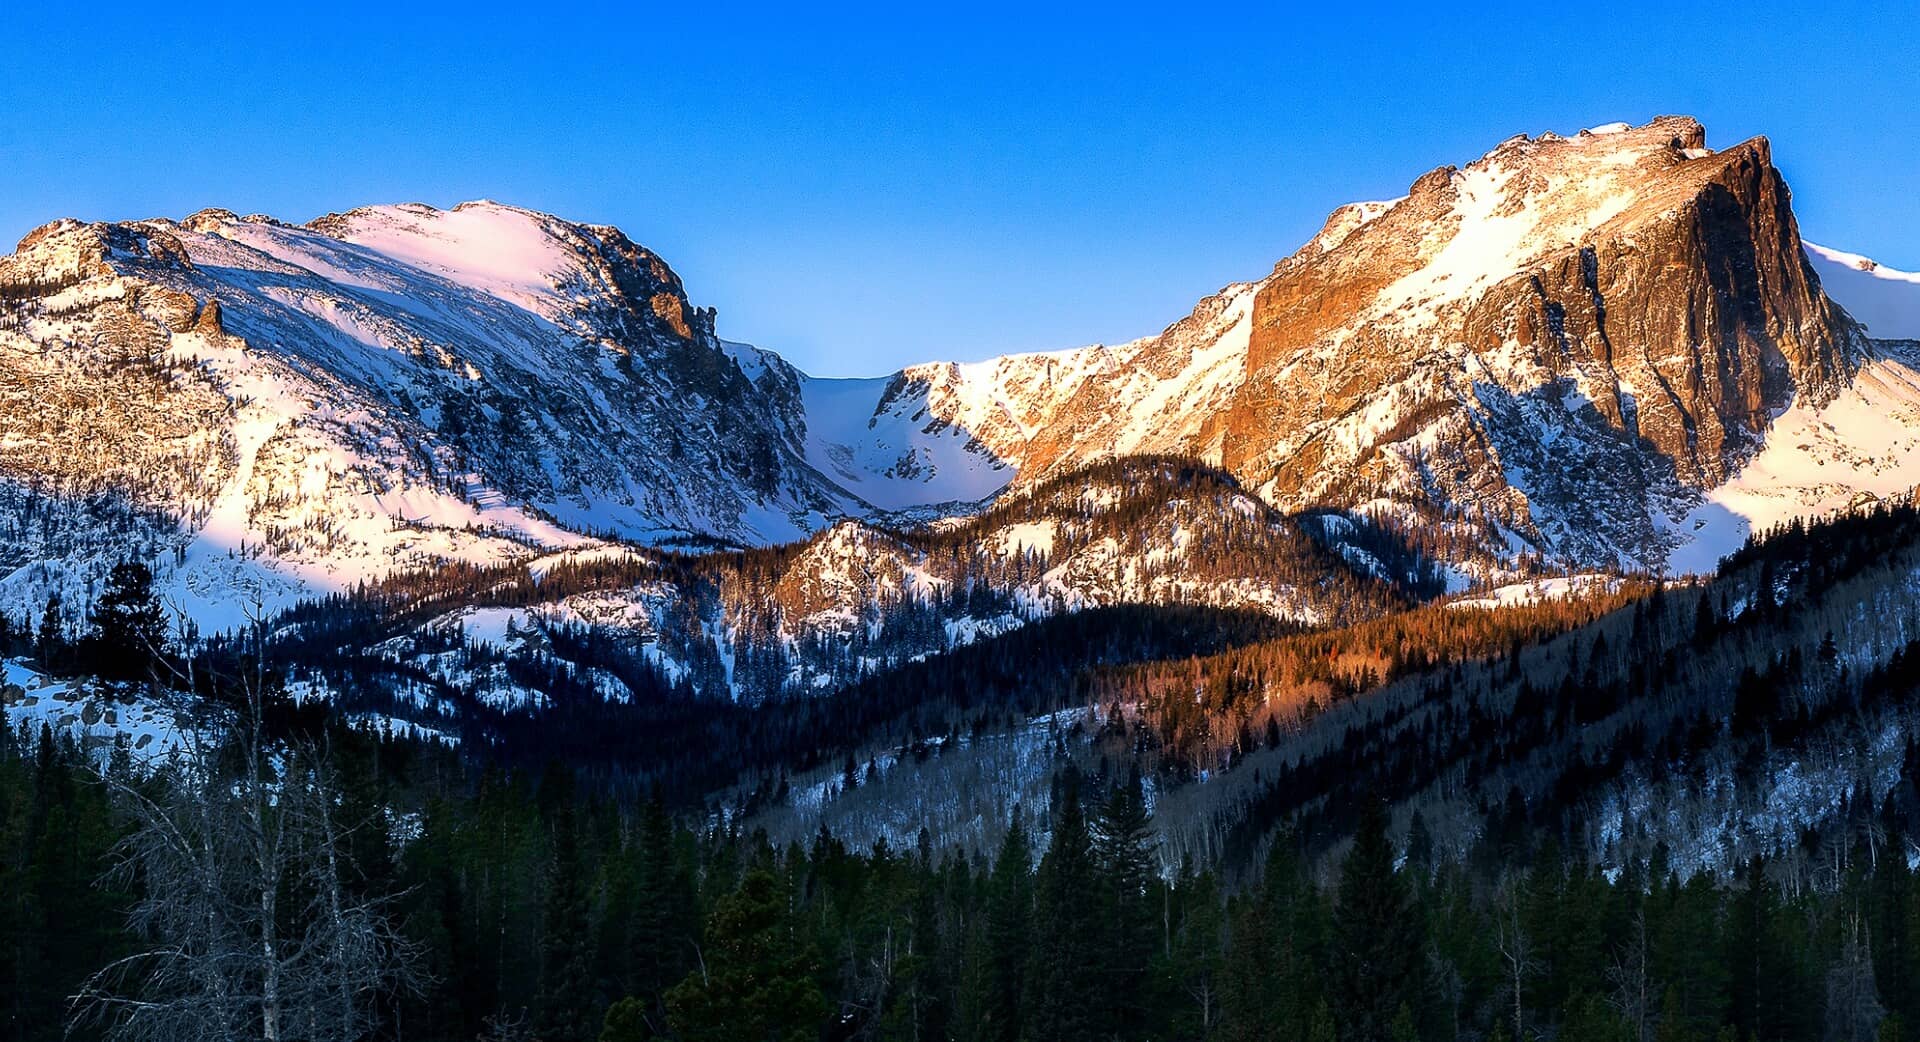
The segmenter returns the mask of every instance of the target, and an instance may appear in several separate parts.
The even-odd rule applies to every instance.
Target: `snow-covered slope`
[[[1669,563],[1676,572],[1711,572],[1721,557],[1739,548],[1749,534],[1764,533],[1797,518],[1813,518],[1908,494],[1920,485],[1920,349],[1888,343],[1880,345],[1873,356],[1863,361],[1851,384],[1833,400],[1823,403],[1797,401],[1774,421],[1765,446],[1727,482],[1706,492],[1704,502],[1672,522],[1685,542]]]
[[[1920,274],[1887,268],[1868,258],[1808,242],[1805,247],[1828,295],[1838,302],[1877,339],[1920,340]]]
[[[693,307],[667,264],[617,231],[482,201],[445,210],[414,204],[353,210],[299,226],[221,211],[119,225],[60,221],[33,232],[0,268],[0,605],[34,608],[59,585],[84,604],[86,585],[129,551],[156,561],[170,594],[200,620],[228,626],[255,602],[268,608],[410,567],[510,561],[611,537],[651,544],[722,542],[753,546],[803,537],[841,517],[991,495],[1006,483],[1008,469],[955,428],[905,416],[861,426],[880,405],[881,385],[856,386],[872,399],[843,406],[829,382],[809,380],[772,354],[719,341],[712,311]]]

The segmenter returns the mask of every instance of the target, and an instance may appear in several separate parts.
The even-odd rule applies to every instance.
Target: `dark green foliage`
[[[1165,947],[1170,924],[1156,923],[1165,910],[1154,850],[1155,841],[1138,770],[1122,784],[1113,788],[1092,821],[1093,852],[1098,876],[1100,996],[1096,999],[1115,1020],[1115,1034],[1121,1037],[1141,1036],[1154,1008],[1166,999],[1155,992],[1150,975],[1157,948]]]
[[[758,1042],[810,1042],[817,1039],[830,1011],[817,977],[820,961],[789,912],[789,898],[772,872],[759,867],[747,873],[737,891],[719,901],[707,929],[708,942],[703,969],[675,986],[665,995],[669,1021],[676,1036],[686,1042],[730,1042],[743,1039]]]
[[[124,951],[128,942],[121,925],[129,895],[116,886],[101,883],[121,832],[103,787],[93,773],[86,755],[70,738],[42,728],[36,735],[23,731],[0,738],[0,1039],[53,1040],[62,1038],[68,999],[90,974]]]
[[[1333,991],[1336,1007],[1344,1014],[1339,1025],[1342,1038],[1370,1042],[1391,1038],[1394,1021],[1405,1012],[1410,1016],[1425,1009],[1425,942],[1405,878],[1394,870],[1395,852],[1387,837],[1384,808],[1375,800],[1364,798],[1359,829],[1342,866],[1334,916]]]
[[[109,679],[133,680],[146,678],[153,662],[165,654],[168,639],[166,615],[152,588],[153,576],[148,566],[138,561],[126,561],[114,566],[89,616],[91,629],[84,644],[90,670]]]
[[[1022,817],[1017,808],[986,883],[983,913],[974,916],[968,944],[960,1005],[962,1037],[970,1042],[1015,1042],[1021,1035],[1021,1016],[1032,910],[1032,854]]]
[[[1107,1037],[1116,1011],[1099,1001],[1112,995],[1102,988],[1103,923],[1099,876],[1076,773],[1069,770],[1053,809],[1053,838],[1035,874],[1033,928],[1026,982],[1022,1037],[1030,1042],[1086,1042]]]

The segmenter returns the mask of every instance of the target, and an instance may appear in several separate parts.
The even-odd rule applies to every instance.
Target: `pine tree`
[[[1150,906],[1151,890],[1160,885],[1153,868],[1153,833],[1139,772],[1136,766],[1127,782],[1111,792],[1092,823],[1093,850],[1103,896],[1101,915],[1106,935],[1101,942],[1103,994],[1091,998],[1115,1012],[1123,1037],[1150,1024],[1149,1013],[1159,999],[1148,986],[1148,968],[1156,949],[1155,908]]]
[[[1014,1042],[1021,1037],[1021,1018],[1033,900],[1032,853],[1020,810],[1016,807],[987,883],[983,923],[976,928],[968,948],[967,971],[962,1007],[966,1038],[973,1042]]]
[[[1343,1039],[1374,1042],[1389,1038],[1396,1017],[1405,1005],[1416,1018],[1423,1006],[1424,942],[1404,880],[1394,871],[1394,852],[1387,835],[1384,806],[1378,801],[1366,798],[1354,844],[1342,866],[1335,917],[1336,1016]]]
[[[586,1042],[596,1036],[591,945],[588,917],[588,895],[584,875],[588,868],[580,854],[578,828],[569,792],[553,814],[552,851],[549,862],[540,973],[539,1022],[543,1042]],[[547,787],[556,784],[550,776]]]
[[[1175,990],[1161,997],[1158,1004],[1172,1007],[1173,1016],[1153,1017],[1153,1021],[1172,1021],[1180,1038],[1208,1038],[1214,1035],[1223,1017],[1222,979],[1224,975],[1224,935],[1223,910],[1216,881],[1210,871],[1194,873],[1190,867],[1182,872],[1177,890],[1179,914],[1170,951],[1165,953],[1160,971],[1174,978]]]
[[[772,871],[757,866],[747,872],[736,891],[719,901],[708,924],[704,966],[668,991],[666,1001],[670,1026],[682,1042],[734,1042],[746,1039],[769,1042],[816,1042],[830,1011],[819,982],[820,958],[790,920],[787,895]]]
[[[42,669],[50,673],[58,671],[64,663],[67,645],[62,594],[57,588],[49,594],[35,638],[35,655]]]
[[[664,804],[657,798],[649,802],[642,821],[637,869],[639,877],[630,936],[633,994],[656,1006],[665,990],[688,970],[696,939],[695,897],[693,881],[680,864],[673,848],[673,830]]]
[[[1053,840],[1036,874],[1033,929],[1022,1036],[1030,1042],[1092,1042],[1106,1037],[1113,1012],[1088,998],[1101,996],[1101,917],[1091,839],[1081,803],[1078,773],[1069,767],[1055,811]]]
[[[113,566],[105,586],[89,617],[92,628],[87,643],[94,669],[107,678],[129,680],[145,678],[155,658],[163,653],[167,643],[167,625],[165,613],[153,591],[151,570],[144,563],[129,560]]]

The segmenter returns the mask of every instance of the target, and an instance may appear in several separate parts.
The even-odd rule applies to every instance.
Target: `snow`
[[[21,660],[0,660],[0,704],[5,706],[0,718],[9,729],[25,725],[36,731],[43,724],[57,731],[71,731],[103,761],[115,741],[124,738],[135,757],[161,756],[178,747],[184,736],[172,710],[142,696],[134,686],[104,685],[92,680],[61,680],[48,677]]]
[[[1762,451],[1725,484],[1706,493],[1705,500],[1678,517],[1666,518],[1666,528],[1684,544],[1667,562],[1673,572],[1711,573],[1721,558],[1739,548],[1749,533],[1765,531],[1799,517],[1815,517],[1908,492],[1920,484],[1920,361],[1904,349],[1888,348],[1863,363],[1851,385],[1827,405],[1815,407],[1799,399],[1775,420]]]
[[[1431,259],[1384,289],[1375,302],[1376,314],[1398,315],[1415,327],[1431,322],[1440,306],[1466,297],[1523,268],[1531,257],[1584,236],[1626,209],[1635,200],[1631,187],[1604,173],[1584,168],[1572,174],[1554,174],[1544,186],[1524,183],[1515,176],[1524,171],[1509,167],[1497,151],[1454,174],[1456,231]],[[1630,161],[1635,157],[1631,150],[1620,153]]]
[[[477,608],[464,611],[458,617],[458,622],[469,640],[505,649],[510,645],[509,630],[526,630],[529,622],[527,611],[520,609],[496,608]]]
[[[1839,304],[1854,318],[1866,326],[1870,336],[1881,339],[1920,339],[1920,274],[1901,271],[1883,266],[1868,258],[1804,241],[1804,246],[1828,296]]]
[[[999,492],[1013,478],[1013,468],[973,442],[973,436],[961,422],[940,426],[925,412],[923,396],[910,395],[883,406],[883,397],[896,378],[832,379],[806,377],[800,384],[807,431],[805,454],[806,461],[873,506],[883,510],[902,510],[929,504],[978,502]]]
[[[1206,401],[1216,395],[1223,383],[1243,377],[1251,337],[1253,304],[1257,296],[1257,285],[1244,284],[1224,290],[1230,300],[1220,320],[1226,326],[1218,335],[1195,346],[1183,371],[1176,379],[1155,381],[1129,388],[1136,403],[1129,410],[1129,422],[1120,430],[1117,452],[1141,452],[1166,432],[1166,417],[1192,413]]]
[[[1572,598],[1612,588],[1618,580],[1602,574],[1581,574],[1577,575],[1541,579],[1503,585],[1477,596],[1449,602],[1446,606],[1451,609],[1489,609],[1539,603],[1546,601]]]
[[[1009,555],[1023,550],[1046,556],[1053,555],[1058,529],[1057,523],[1051,520],[1032,522],[1017,522],[1006,525],[996,535],[996,542],[1002,555]]]
[[[557,283],[579,267],[578,257],[550,231],[551,217],[481,199],[445,211],[413,204],[372,207],[349,214],[350,230],[343,238],[389,257],[542,314],[553,314],[559,297]]]
[[[174,335],[175,357],[206,365],[236,403],[231,430],[239,462],[186,549],[169,596],[208,633],[240,625],[250,613],[281,609],[303,596],[346,589],[357,582],[375,579],[410,559],[498,563],[528,555],[524,543],[557,548],[592,545],[594,541],[504,504],[487,507],[434,490],[404,483],[384,492],[336,488],[338,478],[379,468],[383,463],[340,445],[304,435],[303,424],[326,413],[292,374],[230,344],[214,344],[196,333]],[[271,442],[291,440],[296,445],[299,494],[325,512],[334,524],[333,541],[324,555],[283,554],[263,559],[236,557],[238,547],[265,547],[270,537],[255,520],[260,488],[284,483],[284,476],[268,470],[261,453]],[[479,536],[482,531],[505,533],[509,538]]]

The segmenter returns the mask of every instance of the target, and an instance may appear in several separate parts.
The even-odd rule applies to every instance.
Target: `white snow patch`
[[[1868,258],[1808,242],[1802,242],[1828,296],[1843,307],[1852,317],[1866,326],[1870,336],[1882,339],[1920,339],[1920,273],[1905,272],[1883,266]]]

